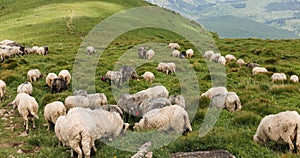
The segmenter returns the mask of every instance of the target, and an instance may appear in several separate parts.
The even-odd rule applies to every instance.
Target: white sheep
[[[266,68],[262,67],[254,67],[252,70],[252,74],[255,75],[261,73],[267,73],[268,71]]]
[[[181,107],[177,105],[170,105],[172,106],[167,106],[160,109],[155,109],[148,112],[147,112],[139,122],[135,124],[133,128],[136,130],[143,129],[149,130],[150,129],[157,129],[160,131],[167,131],[165,132],[173,131],[180,132],[184,134],[189,131],[192,131],[192,129],[188,115],[188,113]]]
[[[182,107],[183,108],[185,108],[185,100],[183,96],[181,95],[174,94],[176,95],[171,95],[169,98],[170,101],[172,105],[178,105]]]
[[[32,97],[29,95],[25,93],[18,93],[14,101],[12,102],[13,106],[13,109],[18,108],[18,112],[20,113],[24,120],[24,125],[26,129],[26,133],[27,132],[29,131],[28,124],[28,117],[32,117],[33,127],[34,128],[36,128],[34,118],[38,119],[38,104],[34,97]]]
[[[284,111],[286,112],[281,112],[277,114],[273,114],[265,116],[261,121],[254,136],[253,137],[253,141],[257,143],[266,143],[270,141],[273,141],[280,144],[287,144],[289,145],[289,149],[292,153],[294,149],[294,145],[293,142],[295,142],[297,148],[297,152],[299,152],[300,150],[300,118],[299,114],[295,111]]]
[[[48,54],[48,47],[46,46],[42,46],[44,47],[38,47],[37,49],[35,48],[33,48],[37,50],[36,51],[36,53],[40,55],[44,55]]]
[[[171,101],[167,98],[148,98],[150,99],[146,99],[137,107],[133,107],[133,109],[130,109],[129,112],[130,114],[134,114],[136,116],[142,116],[149,111],[153,110],[154,109],[162,108],[167,106],[171,106],[172,105]]]
[[[227,89],[225,87],[221,86],[217,87],[213,87],[208,90],[204,93],[201,94],[201,97],[206,97],[211,99],[212,97],[219,94],[223,94],[227,93]]]
[[[39,48],[38,46],[33,46],[32,49],[33,52],[38,54],[37,51]]]
[[[178,43],[169,43],[168,46],[168,48],[175,49],[180,49],[180,47]]]
[[[55,124],[54,129],[55,134],[59,141],[59,146],[60,144],[61,142],[63,146],[66,146],[66,140],[64,138],[64,129],[67,123],[66,120],[66,115],[62,115],[58,117]]]
[[[245,65],[245,61],[242,59],[238,59],[236,63],[241,67],[244,65]]]
[[[220,58],[219,56],[218,63],[224,66],[226,65],[226,60],[224,56],[221,56]]]
[[[96,53],[96,49],[92,46],[87,46],[86,51],[88,55],[91,55]]]
[[[25,82],[21,84],[20,84],[17,89],[17,95],[19,93],[23,93],[32,94],[33,88],[31,83],[29,82]]]
[[[64,79],[66,81],[67,85],[69,85],[71,81],[71,75],[68,70],[61,70],[58,75],[58,77]]]
[[[280,81],[285,82],[283,81],[287,80],[287,78],[285,74],[283,73],[275,73],[271,76],[272,82],[275,82]]]
[[[228,61],[237,60],[235,56],[231,54],[227,54],[226,56],[225,54],[225,59]]]
[[[299,77],[297,75],[293,75],[291,76],[290,77],[290,81],[294,83],[299,83]]]
[[[142,75],[141,75],[147,82],[151,82],[152,83],[154,81],[155,77],[153,73],[148,71],[147,71]]]
[[[80,95],[76,96],[70,96],[66,97],[64,103],[67,111],[69,111],[69,109],[76,107],[80,107],[89,108],[89,100],[88,98],[84,96],[79,96]]]
[[[203,56],[204,58],[209,59],[210,59],[213,54],[214,56],[214,52],[212,50],[208,50],[207,52],[206,50]]]
[[[175,73],[176,69],[176,64],[173,62],[172,62],[165,63],[168,65],[169,71],[169,72],[174,73]]]
[[[172,55],[172,57],[178,58],[180,56],[180,52],[177,50],[173,50]]]
[[[107,98],[105,94],[103,93],[97,93],[93,94],[88,94],[87,97],[89,101],[89,108],[95,108],[102,105],[106,105],[107,103]]]
[[[164,73],[168,74],[170,69],[168,64],[163,62],[160,62],[156,68],[156,70],[161,71]]]
[[[235,92],[228,92],[224,94],[220,94],[213,96],[210,105],[212,107],[217,107],[222,109],[226,109],[231,112],[238,111],[240,111],[242,107],[241,102],[238,96]]]
[[[46,105],[44,109],[44,119],[47,121],[48,125],[47,131],[51,130],[50,129],[51,124],[55,124],[58,117],[64,115],[66,115],[66,108],[63,103],[64,102],[59,101],[55,101],[53,102],[52,102]]]
[[[187,50],[186,51],[186,56],[191,58],[194,54],[194,53],[193,49],[189,49]]]
[[[37,69],[33,69],[29,70],[27,74],[27,79],[28,77],[29,82],[34,82],[43,77],[42,73]]]
[[[46,84],[50,87],[52,87],[52,84],[55,78],[59,78],[58,77],[55,73],[48,73],[47,77],[46,78]]]
[[[146,56],[147,59],[152,59],[154,57],[155,53],[152,49],[151,49],[147,51]]]
[[[216,53],[214,54],[210,57],[210,61],[217,63],[218,63],[218,61],[221,56],[221,54],[220,53]]]
[[[2,101],[4,94],[5,96],[6,90],[6,83],[2,80],[0,78],[0,98]]]

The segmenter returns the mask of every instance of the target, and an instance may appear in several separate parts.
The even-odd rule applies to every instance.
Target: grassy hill
[[[6,105],[13,100],[16,94],[17,86],[27,80],[27,70],[37,68],[46,75],[50,72],[58,73],[62,69],[72,70],[76,55],[83,39],[100,21],[122,10],[140,6],[147,6],[148,4],[139,0],[124,1],[120,0],[86,1],[41,1],[33,0],[15,3],[15,1],[6,1],[1,3],[0,17],[1,21],[0,28],[1,39],[10,39],[30,47],[36,45],[48,45],[50,54],[45,56],[32,55],[10,58],[0,64],[0,78],[7,83],[7,92],[1,105],[1,109],[13,109]],[[299,85],[287,82],[282,85],[278,83],[272,83],[270,77],[272,73],[252,76],[251,70],[245,67],[240,68],[236,63],[228,63],[225,67],[227,79],[226,84],[228,90],[237,92],[243,105],[242,111],[233,113],[224,110],[213,129],[203,138],[198,137],[199,129],[207,111],[209,100],[201,98],[192,123],[193,131],[186,136],[179,137],[169,144],[153,151],[155,157],[169,157],[171,153],[186,151],[192,151],[218,149],[228,150],[238,157],[297,157],[297,154],[288,153],[288,146],[271,143],[264,145],[256,144],[251,140],[262,117],[269,114],[287,110],[295,110],[300,112],[299,93]],[[24,137],[18,136],[24,131],[22,119],[16,111],[9,120],[0,119],[0,157],[7,157],[11,155],[18,157],[68,157],[70,153],[67,147],[57,146],[58,141],[53,131],[47,133],[43,113],[43,109],[46,104],[55,100],[64,100],[67,96],[72,94],[72,89],[58,94],[51,94],[51,90],[45,85],[45,78],[33,83],[33,95],[39,103],[39,119],[37,123],[37,129],[31,130],[28,136]],[[246,62],[257,62],[272,72],[284,72],[289,76],[293,74],[300,75],[300,65],[298,59],[300,48],[300,40],[272,40],[250,39],[214,39],[222,55],[232,54],[239,58],[243,58]],[[167,43],[176,41],[181,45],[183,50],[190,48],[196,49],[188,40],[173,32],[163,29],[144,28],[132,30],[120,36],[110,44],[104,52],[96,70],[96,91],[106,93],[109,104],[116,104],[109,83],[104,83],[99,80],[108,70],[112,70],[118,59],[123,53],[145,42]],[[171,94],[180,93],[181,89],[176,75],[166,75],[155,70],[157,63],[150,62],[142,65],[136,69],[139,75],[146,71],[152,71],[156,77],[155,83],[150,84],[143,80],[130,82],[130,92],[136,92],[156,84],[165,85]],[[194,57],[188,60],[189,64],[195,71],[198,79],[200,90],[199,94],[205,91],[211,87],[211,79],[206,62],[201,56],[202,52],[196,51]],[[93,157],[130,157],[134,153],[115,149],[99,141],[96,142],[98,150]],[[5,129],[11,125],[10,120],[15,126],[15,130]],[[133,118],[129,121],[132,124],[140,119]],[[16,153],[20,148],[26,153]]]

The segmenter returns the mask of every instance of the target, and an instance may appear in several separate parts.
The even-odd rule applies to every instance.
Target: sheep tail
[[[185,126],[187,129],[187,130],[191,132],[192,130],[192,129],[188,115],[184,115]]]
[[[39,118],[35,111],[31,110],[28,110],[31,115],[37,119],[39,119]]]

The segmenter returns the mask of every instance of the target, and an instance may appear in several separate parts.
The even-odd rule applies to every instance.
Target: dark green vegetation
[[[124,1],[120,0],[83,2],[79,1],[53,1],[49,2],[33,0],[16,3],[12,1],[1,2],[2,10],[0,11],[1,17],[0,29],[1,39],[9,39],[17,41],[26,46],[45,45],[49,47],[50,54],[46,56],[33,55],[11,58],[0,64],[0,78],[7,83],[7,92],[0,108],[13,109],[6,105],[13,100],[16,94],[17,86],[27,80],[27,70],[37,68],[46,75],[50,72],[58,73],[61,69],[67,69],[72,72],[75,56],[82,40],[92,28],[105,18],[119,11],[137,6],[149,5],[139,0]],[[300,112],[299,93],[299,85],[287,82],[283,85],[271,83],[271,73],[252,76],[251,70],[245,67],[240,68],[236,63],[229,63],[225,66],[227,74],[227,87],[229,91],[235,91],[240,97],[243,106],[242,111],[234,113],[222,111],[219,119],[215,126],[206,136],[199,138],[198,131],[205,115],[210,100],[200,99],[199,107],[192,122],[193,131],[186,136],[182,136],[166,146],[154,151],[154,157],[168,157],[171,153],[183,151],[192,151],[218,149],[226,149],[238,157],[297,157],[297,154],[288,153],[288,146],[271,143],[264,145],[255,144],[252,139],[261,118],[269,114],[287,110],[295,110]],[[24,131],[22,118],[15,112],[13,121],[17,128],[13,131],[3,129],[9,125],[9,121],[0,120],[0,157],[6,157],[12,155],[19,157],[68,157],[70,153],[68,149],[57,145],[58,142],[53,131],[47,133],[43,113],[43,109],[46,104],[55,100],[63,101],[65,97],[72,94],[72,89],[59,94],[51,94],[50,89],[45,85],[45,77],[33,84],[33,95],[39,103],[39,119],[37,123],[37,129],[31,131],[27,137],[18,137],[20,133]],[[247,62],[256,62],[273,72],[284,72],[289,76],[293,74],[300,74],[299,54],[300,50],[300,40],[271,40],[249,39],[215,39],[222,55],[233,54],[238,58],[242,58]],[[99,63],[96,73],[96,92],[103,92],[107,95],[109,104],[115,103],[109,84],[100,81],[101,76],[113,68],[114,64],[118,57],[128,50],[144,42],[158,42],[167,43],[176,41],[181,45],[183,50],[194,47],[186,40],[174,33],[164,30],[145,28],[132,31],[124,34],[109,45]],[[145,70],[152,71],[157,77],[153,84],[160,83],[166,86],[172,95],[181,91],[175,75],[168,75],[155,71],[156,63],[149,63],[138,67],[137,71],[140,76]],[[211,87],[209,72],[205,61],[197,50],[194,57],[188,60],[196,72],[201,93],[205,91]],[[99,141],[97,143],[98,152],[93,156],[98,157],[130,157],[134,153],[121,151],[108,146]],[[130,82],[131,93],[153,85],[142,80]],[[17,154],[18,148],[29,153]],[[135,122],[131,120],[131,125]]]

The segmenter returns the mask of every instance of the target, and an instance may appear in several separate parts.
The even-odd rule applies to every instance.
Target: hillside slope
[[[198,50],[192,58],[187,60],[187,66],[194,69],[200,89],[199,95],[212,86],[210,73],[206,60],[202,58],[202,54],[205,49],[212,48],[215,43],[218,47],[221,55],[232,54],[238,58],[242,58],[247,62],[256,62],[267,68],[271,73],[252,76],[251,69],[244,67],[240,68],[235,62],[229,63],[225,66],[226,74],[226,86],[229,91],[235,91],[240,97],[243,106],[242,111],[233,113],[223,110],[213,129],[205,136],[200,138],[198,134],[210,101],[199,97],[190,99],[186,103],[190,103],[200,98],[199,107],[190,107],[192,104],[187,104],[188,110],[194,109],[195,116],[192,121],[193,131],[186,136],[182,136],[160,148],[153,150],[154,157],[170,157],[171,153],[189,151],[220,149],[227,150],[238,157],[297,157],[296,153],[288,153],[288,146],[271,143],[264,145],[254,144],[252,138],[261,119],[266,115],[286,110],[295,110],[300,112],[299,93],[300,85],[286,82],[282,85],[278,83],[272,83],[270,77],[273,72],[284,72],[289,76],[293,74],[300,75],[300,66],[298,58],[300,50],[300,40],[222,39],[221,39],[215,38],[214,43],[206,43],[202,49]],[[7,83],[7,93],[0,105],[1,109],[11,110],[12,106],[6,105],[13,100],[16,94],[17,86],[27,80],[27,70],[38,67],[45,76],[50,72],[57,73],[64,68],[72,71],[78,49],[80,49],[81,43],[91,30],[101,21],[113,14],[123,10],[140,6],[148,6],[148,4],[139,0],[129,0],[73,1],[69,0],[61,1],[42,1],[34,0],[17,3],[13,1],[6,1],[1,3],[3,10],[0,11],[0,28],[1,38],[14,40],[28,47],[36,45],[41,46],[46,44],[49,48],[49,54],[45,56],[35,55],[18,56],[7,59],[0,64],[0,78]],[[57,94],[51,94],[51,90],[45,83],[45,77],[33,84],[33,95],[39,103],[39,118],[36,129],[31,129],[28,136],[20,136],[24,130],[23,121],[17,111],[5,118],[1,115],[0,126],[0,157],[7,157],[11,155],[18,157],[67,157],[71,154],[68,148],[57,145],[58,141],[53,131],[47,132],[46,122],[43,118],[43,109],[46,104],[55,100],[63,101],[67,96],[72,94],[72,88]],[[125,52],[133,51],[129,59],[121,62],[132,63],[137,58],[136,50],[141,44],[149,42],[158,43],[166,45],[170,42],[178,42],[181,46],[181,50],[192,48],[196,50],[195,46],[187,39],[171,31],[145,27],[127,32],[115,39],[104,51],[98,64],[95,77],[96,83],[96,91],[106,94],[109,104],[115,104],[112,88],[108,83],[104,83],[100,79],[108,70],[112,70],[119,63],[119,59]],[[130,81],[129,85],[131,93],[159,84],[165,85],[171,94],[181,93],[183,86],[177,76],[185,70],[179,67],[177,75],[166,75],[156,70],[157,62],[148,62],[136,68],[139,75],[146,71],[152,71],[156,77],[154,83],[146,83],[143,79]],[[97,140],[96,144],[98,151],[92,157],[130,157],[134,152],[122,151]],[[137,142],[134,134],[130,133],[114,142],[124,148],[138,145],[142,142]],[[140,119],[132,117],[128,122],[132,125]],[[195,26],[196,30],[202,27],[192,22],[187,26]],[[122,144],[122,139],[135,140]],[[170,52],[156,52],[158,53],[171,54],[170,50],[165,50]],[[152,141],[161,142],[160,138]],[[174,59],[170,58],[163,59],[167,61]],[[162,58],[158,55],[156,59]],[[175,14],[179,20],[179,15]],[[12,131],[10,126],[14,126]]]

